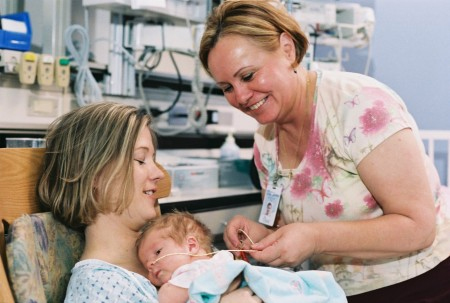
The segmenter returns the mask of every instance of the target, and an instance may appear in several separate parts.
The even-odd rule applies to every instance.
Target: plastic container
[[[184,191],[197,191],[200,189],[210,189],[219,187],[219,167],[217,160],[201,159],[180,158],[178,163],[166,163],[163,165],[171,177],[173,189],[178,189]]]
[[[9,148],[31,148],[29,147],[38,148],[42,148],[46,146],[46,143],[45,139],[41,138],[6,138],[6,147]]]
[[[6,49],[22,51],[26,51],[30,50],[31,46],[32,30],[29,16],[27,12],[22,12],[20,13],[4,15],[0,16],[0,19],[8,19],[19,22],[23,22],[26,28],[26,33],[16,32],[4,30],[3,27],[0,31],[0,49]]]
[[[219,160],[219,187],[241,187],[254,188],[250,177],[250,166],[252,160],[244,159],[237,159],[233,160]]]
[[[223,160],[235,160],[240,158],[240,150],[239,146],[235,143],[235,139],[232,133],[228,133],[228,134],[223,145],[221,146],[220,151],[220,159]]]

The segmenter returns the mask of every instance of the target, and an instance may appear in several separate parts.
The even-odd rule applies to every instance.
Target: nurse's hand
[[[224,232],[224,241],[229,250],[238,249],[250,249],[252,242],[255,243],[270,234],[271,231],[261,224],[240,215],[237,215],[228,222]],[[236,252],[235,255],[239,255],[239,252]],[[240,231],[241,229],[244,233]]]
[[[221,297],[220,303],[234,303],[239,302],[258,303],[262,303],[262,300],[255,295],[253,293],[248,287],[243,287],[245,288],[240,288],[228,294]]]
[[[298,223],[293,223],[283,226],[255,244],[250,247],[256,251],[249,253],[253,258],[268,265],[278,267],[286,266],[290,267],[294,267],[300,264],[314,254],[316,249],[315,245],[316,241],[315,236],[316,232],[310,224]]]

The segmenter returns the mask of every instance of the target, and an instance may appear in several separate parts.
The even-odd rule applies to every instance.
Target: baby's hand
[[[240,274],[231,282],[228,288],[223,294],[224,295],[229,293],[239,288],[240,285],[242,280],[242,274]]]
[[[229,293],[229,294],[222,296],[220,303],[234,303],[238,302],[255,303],[262,303],[261,299],[254,295],[250,288],[246,287],[242,288],[240,288]]]
[[[169,283],[165,283],[159,288],[158,293],[158,303],[163,303],[186,302],[189,298],[188,289],[179,287],[171,284]]]

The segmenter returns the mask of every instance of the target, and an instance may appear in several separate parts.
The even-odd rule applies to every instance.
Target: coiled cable
[[[89,49],[89,39],[88,34],[85,28],[76,24],[66,28],[64,36],[64,40],[71,57],[77,65],[78,69],[74,85],[74,91],[78,105],[83,106],[95,102],[102,101],[102,92],[97,82],[91,72],[88,65]],[[79,45],[79,49],[76,48],[73,41],[73,36],[77,32],[81,38]]]

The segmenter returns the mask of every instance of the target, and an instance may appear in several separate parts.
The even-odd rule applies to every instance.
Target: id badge
[[[271,182],[267,188],[265,194],[264,198],[263,203],[258,221],[263,224],[270,226],[273,226],[276,218],[277,212],[281,197],[282,189],[281,185],[277,185]]]

